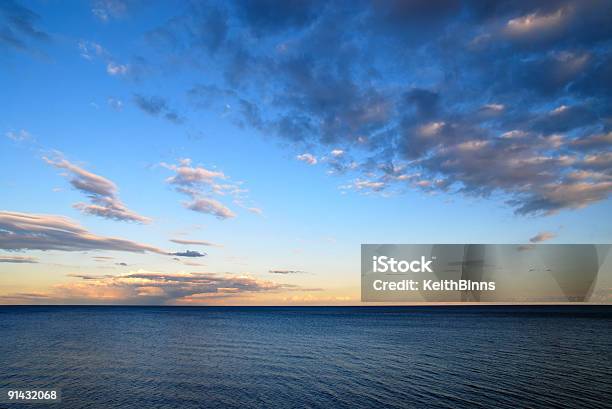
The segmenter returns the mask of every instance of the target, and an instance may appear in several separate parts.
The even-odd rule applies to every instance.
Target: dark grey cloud
[[[277,137],[296,149],[295,157],[307,152],[338,173],[355,177],[346,187],[360,192],[384,194],[409,188],[494,198],[512,207],[517,214],[551,214],[560,210],[580,208],[608,198],[612,192],[608,134],[612,125],[612,71],[612,3],[599,0],[506,1],[490,2],[452,0],[428,1],[419,0],[320,4],[316,2],[249,2],[193,8],[149,34],[152,45],[171,47],[173,59],[180,54],[194,66],[211,68],[224,75],[225,82],[202,81],[189,89],[188,98],[194,109],[220,110],[237,124]],[[214,213],[214,205],[192,201],[189,208]],[[150,106],[155,116],[163,112],[164,103]],[[332,159],[328,154],[339,149],[344,155]],[[210,34],[202,36],[198,27],[209,27]]]
[[[202,257],[206,256],[206,253],[191,250],[187,250],[182,252],[167,253],[170,255],[180,257]]]
[[[440,95],[436,92],[425,89],[414,88],[406,93],[405,97],[408,104],[413,104],[419,117],[424,119],[428,119],[435,116],[438,112],[440,100]]]
[[[178,114],[178,112],[168,106],[168,102],[164,98],[156,96],[146,96],[139,94],[135,94],[133,98],[136,105],[143,111],[151,116],[162,117],[176,124],[181,124],[184,122],[184,118]]]
[[[560,133],[564,133],[580,127],[592,125],[598,121],[597,115],[587,107],[582,105],[576,105],[570,106],[562,105],[547,113],[538,115],[534,120],[530,129],[543,134]]]
[[[588,136],[574,139],[570,143],[573,149],[579,150],[590,151],[597,151],[609,149],[612,144],[612,131],[608,131],[610,132],[597,134],[592,134]]]

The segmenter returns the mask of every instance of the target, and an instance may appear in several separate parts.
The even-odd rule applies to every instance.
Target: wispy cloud
[[[271,270],[267,271],[271,274],[289,275],[290,274],[303,274],[307,273],[305,271],[297,270],[280,270],[276,269],[275,270]]]
[[[103,46],[98,43],[91,41],[84,40],[80,40],[77,44],[81,57],[87,60],[92,60],[96,58],[101,57],[105,58],[109,57],[109,53],[107,51]]]
[[[84,40],[80,40],[77,44],[79,51],[81,57],[88,61],[101,60],[105,65],[107,74],[114,76],[123,76],[130,73],[130,64],[126,64],[118,63],[111,53],[99,43],[92,41]]]
[[[37,46],[41,43],[48,42],[51,38],[49,34],[39,28],[40,16],[31,10],[18,4],[12,0],[5,0],[0,3],[0,34],[0,46],[7,46],[20,51],[35,51]]]
[[[0,249],[9,250],[49,250],[72,251],[103,250],[109,250],[142,253],[147,252],[162,254],[168,253],[156,247],[119,238],[102,236],[97,235],[87,230],[74,221],[66,217],[55,215],[37,214],[0,211]]]
[[[51,159],[46,157],[43,158],[47,163],[57,168],[67,170],[66,175],[69,179],[72,186],[88,196],[91,204],[81,203],[77,203],[73,206],[85,214],[93,215],[109,219],[121,221],[131,221],[141,223],[148,223],[152,220],[128,209],[118,197],[118,189],[116,185],[108,179],[84,169],[70,162],[58,154],[56,158]]]
[[[211,242],[199,240],[176,239],[175,239],[170,239],[170,241],[174,243],[188,245],[209,246],[213,246],[217,247],[220,245]]]
[[[128,3],[123,0],[94,0],[91,11],[94,16],[99,20],[103,22],[107,22],[112,19],[116,19],[125,16],[128,10]]]
[[[261,208],[253,207],[246,207],[246,211],[247,210],[252,213],[262,216],[263,214],[263,210]]]
[[[25,264],[29,264],[38,263],[37,259],[27,256],[0,256],[0,263],[12,263]]]
[[[4,135],[10,139],[16,142],[19,142],[32,140],[32,135],[27,131],[23,129],[22,129],[18,131],[9,131]]]
[[[537,243],[550,240],[557,236],[556,235],[555,233],[551,232],[543,231],[545,232],[541,232],[534,236],[528,240],[532,243]]]

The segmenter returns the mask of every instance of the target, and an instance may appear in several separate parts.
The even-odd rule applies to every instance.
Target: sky
[[[125,0],[63,1],[0,1],[0,192],[0,304],[325,305],[360,304],[360,243],[612,243],[612,2],[591,0],[555,1],[275,1],[205,2]]]

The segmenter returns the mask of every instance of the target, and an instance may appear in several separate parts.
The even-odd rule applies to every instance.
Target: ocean
[[[0,307],[0,389],[61,388],[62,403],[30,405],[26,407],[91,408],[381,408],[612,408],[612,307],[578,306],[503,307],[499,306],[405,307],[100,307],[78,306]],[[18,404],[5,404],[0,407],[24,407]]]

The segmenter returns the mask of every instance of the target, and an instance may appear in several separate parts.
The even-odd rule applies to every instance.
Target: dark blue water
[[[612,308],[600,307],[544,307],[320,308],[198,308],[130,307],[0,307],[0,388],[62,388],[62,402],[52,407],[83,408],[234,408],[253,407],[278,408],[362,408],[381,407],[498,408],[552,407],[597,408],[612,407]]]

